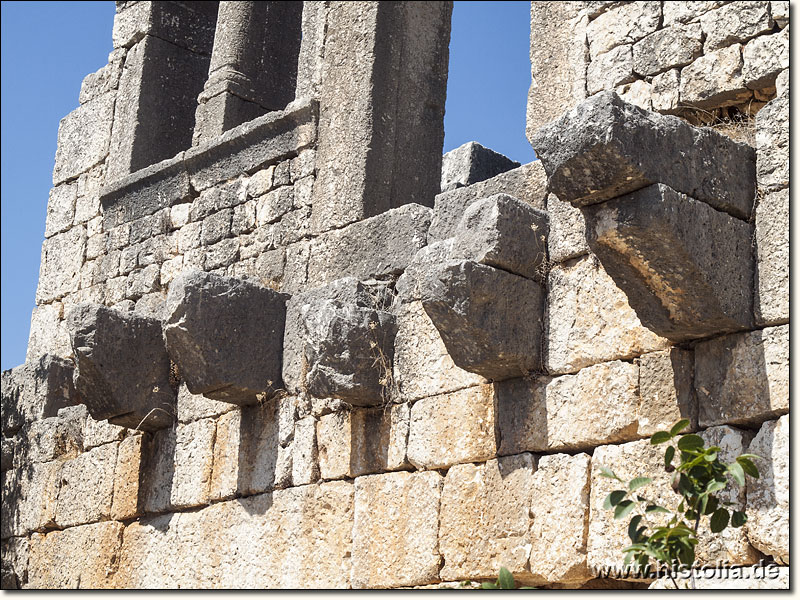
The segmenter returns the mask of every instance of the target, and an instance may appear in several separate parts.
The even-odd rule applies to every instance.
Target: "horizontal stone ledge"
[[[318,104],[313,100],[304,100],[288,106],[285,111],[275,111],[231,129],[208,143],[192,148],[173,157],[140,170],[121,179],[106,184],[101,193],[101,203],[104,213],[104,230],[154,213],[161,209],[189,200],[195,192],[244,173],[252,173],[267,164],[276,162],[293,154],[314,142],[316,135]]]

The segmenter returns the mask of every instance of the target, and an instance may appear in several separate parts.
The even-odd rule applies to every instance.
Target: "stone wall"
[[[26,363],[2,374],[3,588],[282,588],[417,587],[494,578],[503,565],[521,582],[554,588],[645,587],[650,583],[602,576],[621,562],[626,530],[601,507],[608,483],[597,475],[603,465],[624,476],[659,472],[659,459],[646,438],[681,418],[731,456],[748,450],[763,457],[761,478],[732,489],[730,499],[751,517],[744,528],[701,539],[698,555],[704,564],[777,562],[780,579],[756,578],[759,586],[786,586],[788,567],[788,70],[779,56],[746,48],[783,39],[789,31],[781,3],[546,2],[532,5],[532,99],[527,127],[540,161],[520,166],[474,143],[440,158],[450,4],[304,2],[294,101],[229,128],[241,97],[241,78],[206,85],[201,99],[204,133],[161,162],[109,176],[115,131],[133,131],[120,104],[137,101],[123,82],[135,44],[164,39],[196,54],[209,20],[166,19],[186,3],[118,2],[114,50],[106,66],[83,82],[80,107],[62,121]],[[746,80],[756,127],[755,147],[638,108],[625,86],[655,88],[655,78],[675,71],[677,91],[705,58],[734,47],[770,74]],[[675,35],[698,39],[686,61],[648,50],[658,67],[639,68],[637,44],[656,43],[681,54]],[[632,77],[600,84],[585,103],[589,71],[608,76],[621,66],[591,67],[628,52]],[[407,81],[410,96],[384,99],[393,81]],[[164,23],[188,23],[188,31],[163,31]],[[216,30],[237,23],[235,16],[216,21]],[[545,48],[535,42],[543,31],[554,41]],[[407,157],[406,146],[417,140],[419,153]]]

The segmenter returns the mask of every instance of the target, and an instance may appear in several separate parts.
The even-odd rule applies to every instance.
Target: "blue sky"
[[[24,362],[31,312],[34,306],[48,195],[51,185],[59,120],[77,107],[82,77],[104,66],[112,49],[111,35],[115,5],[112,1],[76,2],[3,2],[0,43],[2,47],[1,160],[2,243],[1,360],[3,371]],[[535,157],[524,135],[526,98],[530,82],[529,51],[529,1],[514,2],[455,2],[450,50],[450,63],[445,121],[445,152],[473,139],[524,164]]]

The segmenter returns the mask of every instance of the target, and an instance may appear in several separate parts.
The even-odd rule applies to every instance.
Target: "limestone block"
[[[22,589],[27,584],[28,578],[28,572],[29,552],[30,546],[29,539],[25,537],[19,537],[1,541],[0,547],[2,554],[2,560],[0,570],[1,576],[0,585],[2,585],[2,589]]]
[[[756,116],[757,177],[759,189],[765,191],[781,189],[789,186],[789,97],[775,99],[762,108]]]
[[[212,476],[216,422],[212,419],[202,419],[188,424],[178,423],[176,430],[176,443],[174,469],[170,499],[171,506],[177,508],[186,508],[206,504],[209,500],[209,489]]]
[[[81,429],[82,445],[84,451],[106,444],[124,439],[129,432],[126,428],[111,424],[107,421],[97,421],[90,416],[86,407],[83,403],[75,406],[61,409],[58,417],[72,421],[77,421]]]
[[[541,280],[543,265],[546,260],[548,214],[506,194],[498,194],[469,204],[456,230],[450,258],[457,260],[470,260],[510,272],[531,279]]]
[[[209,247],[202,266],[207,270],[211,270],[218,269],[230,266],[238,260],[239,246],[239,240],[235,238],[224,240]]]
[[[789,85],[790,84],[789,69],[787,68],[782,71],[776,78],[776,92],[778,97],[788,97]]]
[[[773,19],[781,29],[785,28],[789,23],[789,4],[788,0],[772,0],[770,3],[770,12]]]
[[[538,34],[531,38],[530,54],[531,68],[531,85],[528,95],[526,123],[526,134],[529,140],[539,127],[556,118],[563,112],[565,106],[574,106],[586,98],[586,70],[589,60],[586,33],[589,17],[581,13],[582,4],[557,2],[537,2],[531,4],[530,30]],[[548,44],[541,44],[539,40],[547,40]]]
[[[31,538],[28,574],[29,578],[28,587],[35,589],[106,589],[114,587],[113,578],[122,540],[124,525],[116,522],[104,522],[80,526],[36,536]]]
[[[637,438],[638,410],[638,367],[630,363],[614,361],[585,368],[573,375],[533,380],[517,379],[496,384],[497,406],[501,445],[499,450],[500,454],[513,454],[524,451],[548,451],[588,449],[601,443],[627,441]]]
[[[538,132],[531,141],[549,177],[549,190],[563,200],[581,206],[602,202],[655,183],[661,183],[721,210],[745,219],[749,217],[754,195],[754,153],[752,149],[708,128],[695,128],[676,117],[661,115],[643,110],[625,102],[613,92],[604,92],[594,96]],[[677,162],[671,158],[680,153],[683,159]]]
[[[65,232],[46,239],[42,245],[40,273],[36,296],[36,304],[44,304],[61,298],[70,293],[78,290],[80,279],[80,270],[84,261],[86,245],[86,232],[84,226],[77,226]]]
[[[58,459],[63,460],[76,457],[83,450],[81,420],[52,417],[30,423],[19,432],[17,465],[39,462],[46,462]]]
[[[633,66],[637,74],[644,76],[654,75],[675,67],[681,67],[690,63],[703,54],[702,38],[703,34],[699,24],[685,25],[676,25],[659,30],[642,39],[633,46]]]
[[[198,553],[197,548],[185,550],[178,545],[177,526],[181,516],[180,512],[135,520],[125,527],[121,539],[121,547],[118,552],[118,569],[112,574],[114,587],[145,589],[177,587],[177,579],[172,573],[187,568],[187,563],[196,565],[205,553]],[[163,558],[170,557],[170,561]]]
[[[296,421],[292,452],[292,484],[296,486],[311,483],[315,483],[320,479],[317,441],[316,436],[316,420],[312,415]]]
[[[461,389],[485,382],[480,376],[457,367],[448,353],[439,333],[419,300],[405,304],[401,304],[396,310],[396,315],[398,330],[395,338],[393,372],[394,382],[403,400],[415,400]]]
[[[768,32],[772,29],[774,23],[770,14],[769,1],[751,2],[740,1],[728,3],[717,9],[707,12],[700,16],[700,23],[706,37],[704,47],[705,53],[739,42],[743,42],[760,34]]]
[[[652,105],[654,111],[668,113],[675,110],[679,107],[679,92],[680,88],[679,73],[678,69],[672,69],[653,77],[651,89],[652,95]]]
[[[663,5],[663,24],[665,27],[676,23],[684,23],[697,22],[701,14],[727,3],[722,0],[715,0],[713,1],[697,1],[675,2],[668,2]]]
[[[177,439],[175,426],[146,434],[143,439],[142,457],[140,471],[142,475],[139,485],[139,508],[146,513],[160,513],[165,512],[171,508],[170,500],[175,472],[175,462]]]
[[[632,46],[628,44],[616,47],[595,57],[589,64],[586,77],[587,83],[587,92],[591,95],[606,89],[612,89],[620,85],[631,82],[635,79]]]
[[[4,371],[2,375],[2,431],[4,436],[11,436],[27,423],[56,416],[61,408],[74,404],[77,400],[73,379],[74,367],[71,361],[48,354],[44,354],[13,369]]]
[[[199,394],[192,394],[188,389],[185,383],[182,382],[178,390],[177,403],[177,413],[178,421],[182,423],[186,423],[209,417],[217,417],[235,408],[231,403],[213,400]]]
[[[548,282],[548,309],[546,314],[548,335],[547,368],[549,373],[556,374],[575,372],[584,367],[608,360],[631,358],[644,353],[667,348],[669,342],[643,326],[624,294],[594,257],[588,256],[564,262],[550,270]]]
[[[411,408],[408,448],[408,461],[419,469],[443,468],[458,463],[483,461],[494,457],[497,450],[496,425],[496,402],[495,393],[491,385],[481,385],[417,401]]]
[[[780,567],[774,563],[766,566],[740,567],[722,567],[708,571],[704,569],[698,569],[695,573],[695,589],[700,590],[786,590],[790,589],[790,572],[788,567]],[[667,576],[658,579],[650,585],[648,589],[659,590],[665,589],[670,590],[676,589],[673,583]],[[679,577],[675,578],[680,589],[691,589],[690,577],[688,572],[682,572]]]
[[[33,531],[42,530],[55,525],[55,516],[60,484],[60,475],[63,462],[57,460],[44,463],[35,463],[28,466],[15,468],[3,472],[2,519],[0,523],[2,539],[14,536],[21,536]]]
[[[500,193],[504,193],[524,202],[537,209],[544,210],[547,184],[547,179],[540,161],[535,161],[496,176],[484,181],[438,194],[436,198],[428,235],[429,244],[452,237],[467,207],[473,202]],[[536,6],[542,6],[539,2]]]
[[[62,184],[51,189],[47,205],[47,213],[45,231],[45,237],[51,237],[55,234],[67,231],[73,224],[77,194],[77,185],[73,184]]]
[[[60,482],[55,517],[56,524],[62,528],[109,519],[111,510],[114,487],[114,473],[117,456],[117,443],[111,443],[93,449],[65,462],[59,474]]]
[[[472,141],[443,154],[440,190],[453,189],[489,179],[499,174],[521,166],[518,162],[514,161],[499,153],[487,148],[476,142]]]
[[[302,21],[301,27],[302,31],[302,37],[298,59],[297,76],[297,84],[295,97],[299,98],[312,97],[319,97],[322,77],[326,23],[329,6],[322,2],[312,2],[303,6]]]
[[[743,75],[745,83],[751,89],[771,88],[779,73],[784,69],[789,68],[789,30],[785,28],[779,33],[767,36],[760,36],[747,43],[742,50],[743,58]]]
[[[115,103],[115,94],[108,93],[81,106],[62,119],[59,125],[58,139],[53,179],[54,186],[69,180],[87,171],[102,161],[108,154]]]
[[[273,190],[258,199],[256,214],[256,224],[260,226],[276,222],[293,208],[294,202],[294,195],[293,188],[289,186],[285,186]]]
[[[203,220],[201,232],[201,245],[211,245],[229,236],[231,231],[231,225],[233,209],[225,209],[214,214]]]
[[[145,430],[154,430],[171,424],[175,415],[176,395],[170,384],[170,361],[162,340],[160,321],[130,313],[125,314],[99,305],[77,305],[68,315],[70,335],[77,362],[75,385],[90,413],[97,420],[108,419],[112,424]]]
[[[625,3],[618,7],[608,10],[589,23],[586,30],[590,53],[592,60],[600,54],[622,44],[635,42],[656,30],[661,22],[661,2],[641,2]]]
[[[581,583],[593,577],[587,566],[587,540],[586,535],[588,524],[590,486],[590,457],[582,452],[576,455],[556,454],[539,457],[538,466],[532,477],[531,487],[534,491],[531,495],[530,511],[532,518],[530,537],[530,574],[536,581]]]
[[[31,314],[30,330],[26,355],[26,361],[33,360],[44,354],[48,353],[62,357],[69,357],[73,355],[65,322],[61,319],[63,312],[63,306],[61,302],[52,302],[54,303],[34,307]]]
[[[698,108],[714,108],[740,104],[750,99],[752,93],[746,86],[742,73],[743,65],[741,44],[735,44],[706,54],[681,70],[680,93],[681,103]]]
[[[370,409],[357,409],[328,414],[320,417],[317,423],[317,439],[320,475],[322,479],[336,479],[394,470],[407,467],[406,454],[410,413],[408,403]]]
[[[749,327],[752,323],[752,286],[754,266],[752,252],[753,226],[661,184],[656,184],[604,203],[584,208],[589,246],[620,289],[624,291],[642,323],[651,330],[675,342]]]
[[[139,499],[140,479],[143,475],[141,471],[142,461],[142,453],[144,444],[142,435],[133,435],[120,442],[117,448],[117,459],[114,471],[113,498],[110,515],[112,520],[126,520],[140,516],[141,510]]]
[[[112,51],[108,57],[108,63],[96,71],[85,76],[82,82],[79,95],[79,100],[80,104],[84,104],[112,90],[116,90],[121,76],[125,56],[127,52],[126,49],[119,48]]]
[[[789,428],[789,416],[785,415],[774,421],[765,422],[749,446],[748,452],[761,456],[765,460],[755,460],[761,476],[757,480],[747,479],[747,509],[748,521],[744,527],[749,541],[759,550],[782,564],[789,564]]]
[[[700,343],[695,349],[695,377],[694,386],[698,398],[700,427],[727,423],[751,425],[786,413],[789,409],[789,325],[784,325],[745,333],[721,337]]]
[[[1,451],[0,471],[6,471],[12,468],[15,464],[19,464],[16,458],[17,455],[21,453],[18,447],[20,443],[19,439],[14,437],[10,438],[3,436],[0,441],[1,445],[0,446]]]
[[[430,471],[417,473],[401,472],[366,476],[355,479],[352,574],[352,584],[354,588],[422,585],[438,581],[440,558],[438,539],[440,511],[440,500],[444,478],[437,472]],[[402,537],[396,534],[402,530]]]
[[[397,294],[397,300],[401,303],[413,302],[421,299],[425,279],[431,271],[436,269],[442,263],[448,260],[453,250],[453,237],[448,239],[431,243],[421,248],[415,255],[395,284],[395,290]]]
[[[408,204],[338,230],[328,232],[314,239],[311,244],[311,251],[308,269],[308,280],[313,285],[321,285],[340,278],[351,276],[360,279],[378,278],[383,279],[401,274],[418,250],[426,244],[428,227],[431,221],[431,209],[415,204]]]
[[[685,431],[694,431],[697,427],[697,405],[693,385],[694,356],[692,351],[676,348],[645,354],[638,359],[639,369],[639,416],[638,433],[642,436],[649,436],[658,431],[668,430],[681,419],[689,419],[690,425]]]
[[[190,393],[204,395],[209,398],[241,405],[255,403],[257,394],[281,387],[281,349],[284,332],[286,295],[250,282],[194,270],[182,273],[172,284],[167,298],[166,315],[163,326],[164,338],[169,355],[178,367]]]
[[[652,111],[652,85],[644,80],[637,80],[633,82],[619,87],[615,91],[623,101],[647,111]]]
[[[115,48],[129,47],[139,40],[146,34],[154,35],[193,52],[210,55],[214,37],[215,7],[208,7],[200,5],[163,5],[156,2],[131,2],[116,13],[114,21],[112,37]]]
[[[431,272],[425,280],[422,301],[425,311],[438,330],[456,366],[490,379],[501,379],[525,374],[542,369],[542,322],[537,316],[543,314],[544,291],[541,284],[498,269],[470,261],[452,261]]]
[[[571,258],[589,253],[589,248],[585,238],[585,220],[580,209],[572,206],[570,203],[562,201],[553,194],[548,194],[546,208],[549,220],[549,228],[547,240],[549,260],[556,264]]]
[[[770,324],[789,321],[789,188],[783,190],[764,194],[759,200],[756,210],[756,223],[755,227],[757,268],[756,275],[755,317],[758,324]]]
[[[160,267],[156,264],[152,264],[142,269],[137,269],[131,272],[127,279],[125,293],[128,299],[136,300],[149,293],[160,291]]]
[[[490,460],[482,464],[458,464],[448,470],[442,490],[439,526],[439,547],[443,560],[440,577],[445,580],[457,580],[481,578],[494,578],[501,567],[505,567],[514,575],[517,582],[527,582],[530,578],[527,567],[530,550],[529,530],[531,525],[530,504],[535,487],[533,477],[536,467],[536,458],[528,453]]]

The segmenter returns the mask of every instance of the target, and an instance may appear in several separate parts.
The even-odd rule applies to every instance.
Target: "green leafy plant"
[[[668,443],[664,455],[664,468],[667,473],[672,473],[672,488],[680,498],[676,508],[668,509],[648,499],[643,491],[653,480],[649,477],[636,477],[626,482],[609,469],[601,466],[601,476],[620,482],[624,488],[612,491],[605,499],[603,507],[614,512],[614,519],[623,519],[629,516],[628,535],[632,544],[624,549],[625,565],[632,564],[635,571],[643,575],[649,575],[651,561],[664,566],[674,585],[678,588],[672,573],[683,566],[690,568],[695,559],[695,548],[698,542],[698,530],[702,516],[708,515],[711,533],[719,534],[729,526],[740,527],[746,522],[747,516],[743,511],[727,509],[732,503],[721,500],[719,495],[729,484],[728,475],[740,486],[744,486],[746,475],[757,479],[760,475],[753,461],[761,457],[751,454],[743,454],[730,463],[724,463],[719,458],[720,447],[714,446],[706,448],[704,440],[697,434],[678,435],[689,425],[689,420],[682,419],[668,431],[659,431],[651,436],[650,443],[655,446]],[[656,516],[661,514],[669,515],[668,521]]]
[[[481,589],[490,589],[494,590],[499,589],[517,589],[513,575],[506,567],[501,567],[499,573],[497,580],[494,582],[483,582],[481,585]],[[534,589],[536,588],[523,586],[518,589]]]

